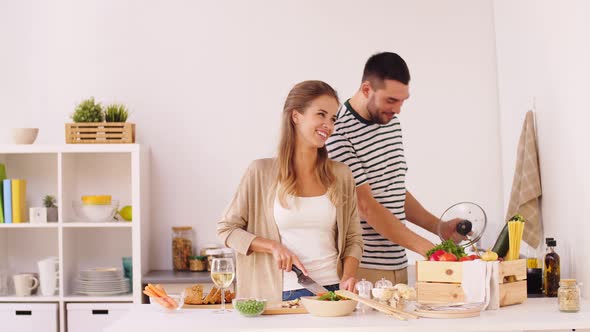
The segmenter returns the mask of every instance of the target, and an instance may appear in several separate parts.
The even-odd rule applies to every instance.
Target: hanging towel
[[[506,217],[506,222],[518,213],[524,217],[527,223],[523,235],[523,240],[533,248],[537,248],[540,243],[542,227],[540,216],[540,212],[539,199],[542,193],[541,186],[536,139],[533,116],[533,112],[529,111],[526,115],[518,145],[515,171],[512,186],[510,200]]]

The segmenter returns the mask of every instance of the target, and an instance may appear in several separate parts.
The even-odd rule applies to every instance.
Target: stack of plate
[[[131,291],[129,279],[124,277],[120,269],[116,268],[95,268],[81,271],[79,277],[76,281],[76,293],[91,296],[106,296],[123,294],[128,293]]]

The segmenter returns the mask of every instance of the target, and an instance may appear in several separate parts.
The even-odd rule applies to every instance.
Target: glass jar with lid
[[[580,289],[577,284],[575,279],[562,279],[559,283],[558,296],[559,310],[563,312],[578,312],[580,309]]]
[[[202,246],[200,250],[200,256],[207,256],[207,251],[213,249],[220,249],[220,245],[216,244],[212,244],[210,243]]]
[[[192,246],[194,235],[192,227],[188,226],[177,226],[172,228],[172,251],[173,271],[189,271],[190,267],[190,263],[189,258],[192,254]]]
[[[190,267],[190,271],[193,272],[203,272],[207,270],[207,264],[208,266],[207,260],[207,256],[191,256],[189,257]]]
[[[223,257],[223,253],[222,249],[210,249],[206,251],[207,261],[208,259],[207,270],[208,272],[212,272],[211,271],[212,260],[215,258],[221,258]]]

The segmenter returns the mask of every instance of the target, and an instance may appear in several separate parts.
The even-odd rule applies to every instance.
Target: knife
[[[311,292],[316,295],[323,293],[328,292],[328,290],[322,286],[320,285],[308,276],[304,275],[302,271],[297,267],[294,265],[292,265],[292,271],[296,273],[298,279],[298,283],[305,288]]]

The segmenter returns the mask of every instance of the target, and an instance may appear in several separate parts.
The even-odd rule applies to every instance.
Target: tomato
[[[463,257],[462,257],[458,260],[461,261],[470,261],[472,260],[471,256],[465,256]]]
[[[445,253],[440,256],[439,257],[439,261],[457,261],[457,258],[454,254],[450,253]]]
[[[470,254],[472,255],[467,256],[471,258],[471,260],[473,260],[480,259],[480,258],[479,256],[475,254]]]
[[[446,253],[446,251],[439,249],[440,250],[436,250],[430,257],[429,260],[432,261],[439,261],[440,256]]]

